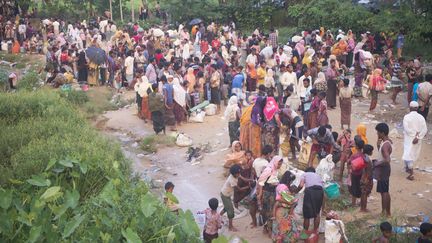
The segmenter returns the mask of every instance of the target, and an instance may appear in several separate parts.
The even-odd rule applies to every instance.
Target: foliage
[[[41,81],[39,75],[35,72],[31,71],[31,72],[26,73],[19,81],[17,84],[17,88],[20,90],[25,90],[29,91],[34,90],[40,87],[41,86],[40,81]]]
[[[63,98],[64,98],[69,102],[75,105],[81,105],[89,101],[89,97],[88,97],[87,93],[81,90],[75,90],[73,89],[67,92],[60,92],[60,96]]]
[[[146,137],[142,140],[140,144],[140,148],[144,151],[149,153],[153,153],[157,152],[158,146],[164,145],[165,146],[174,146],[175,144],[175,137],[171,136],[170,136],[151,135]]]
[[[5,91],[9,90],[9,86],[8,77],[9,76],[7,70],[1,69],[0,70],[0,92],[7,92]]]
[[[350,242],[372,242],[372,240],[381,236],[381,232],[379,228],[379,223],[374,225],[370,225],[364,222],[375,221],[377,219],[367,218],[360,218],[362,219],[357,219],[350,222],[346,223],[345,227],[346,229],[346,234]],[[418,236],[417,234],[393,234],[389,242],[401,243],[410,242],[415,242]],[[379,219],[379,222],[383,222],[386,221],[390,222],[393,227],[400,225],[401,220],[396,217],[389,220],[387,219]]]
[[[118,144],[114,144],[99,135],[76,110],[74,106],[54,91],[41,89],[34,92],[20,91],[16,93],[0,94],[0,158],[0,169],[2,173],[0,180],[0,242],[67,242],[84,241],[119,242],[123,241],[138,242],[142,239],[158,242],[199,242],[199,230],[190,212],[180,212],[179,216],[174,215],[155,197],[148,190],[147,186],[138,179],[130,177],[130,165],[123,155]]]

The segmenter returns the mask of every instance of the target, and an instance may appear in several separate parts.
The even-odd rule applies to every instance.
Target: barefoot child
[[[372,162],[370,158],[371,155],[372,157],[373,149],[374,149],[372,145],[366,144],[363,149],[364,159],[366,166],[363,170],[362,175],[360,182],[361,193],[360,204],[360,211],[365,212],[367,212],[367,198],[370,194],[372,190],[373,186],[373,167]]]
[[[165,191],[164,202],[167,207],[172,211],[170,212],[178,213],[179,207],[179,202],[177,198],[173,195],[174,184],[171,182],[167,182],[165,185]]]
[[[218,238],[218,230],[222,228],[222,217],[218,212],[217,214],[217,210],[219,203],[219,201],[215,198],[211,198],[208,203],[210,207],[205,210],[204,210],[203,214],[205,214],[205,222],[203,234],[203,238],[205,243],[211,243],[212,241],[213,240]]]
[[[233,165],[230,169],[230,174],[226,181],[225,182],[221,190],[221,197],[223,204],[224,208],[223,209],[220,213],[220,215],[223,215],[226,211],[229,221],[229,230],[232,231],[236,231],[236,230],[233,225],[234,212],[234,208],[233,204],[232,197],[234,194],[234,189],[239,190],[238,186],[238,179],[240,175],[241,169],[240,165]]]
[[[379,237],[375,239],[373,239],[372,243],[388,243],[390,242],[390,238],[392,233],[392,225],[388,222],[384,222],[380,224],[380,229],[382,233],[383,234]]]

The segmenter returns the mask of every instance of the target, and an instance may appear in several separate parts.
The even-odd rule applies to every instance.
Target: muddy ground
[[[142,138],[153,134],[151,123],[145,123],[136,116],[136,106],[132,105],[119,110],[107,112],[100,117],[96,124],[104,133],[120,142],[125,153],[133,162],[134,171],[154,186],[156,192],[162,194],[163,184],[167,181],[172,181],[175,185],[174,194],[180,199],[180,206],[184,209],[189,209],[194,213],[207,207],[208,199],[212,197],[220,198],[220,190],[225,180],[225,171],[222,166],[225,154],[228,152],[229,140],[227,132],[227,123],[220,115],[205,117],[205,123],[187,123],[179,127],[179,132],[185,133],[193,139],[194,146],[202,144],[208,144],[209,152],[204,154],[202,159],[193,163],[187,162],[186,154],[187,148],[160,146],[156,154],[146,154],[140,149],[139,142]],[[384,121],[389,123],[395,150],[392,155],[392,173],[390,181],[390,191],[392,198],[392,214],[414,225],[418,219],[416,216],[423,213],[432,217],[432,164],[431,160],[432,152],[432,135],[428,134],[423,142],[422,154],[419,160],[415,164],[415,181],[408,181],[403,170],[403,162],[401,158],[403,150],[403,139],[401,124],[403,117],[408,111],[405,97],[406,93],[402,93],[397,97],[401,104],[396,106],[389,105],[389,96],[386,94],[379,97],[379,105],[374,113],[368,113],[369,99],[353,100],[352,129],[361,121],[368,126],[367,136],[371,144],[375,146],[377,138],[374,128],[378,122]],[[381,209],[380,195],[373,191],[368,204],[369,214],[358,214],[358,208],[351,208],[340,213],[345,222],[362,218],[367,219],[367,224],[375,224],[379,222]],[[235,234],[251,242],[272,242],[269,238],[263,235],[261,228],[251,229],[249,225],[251,219],[247,216],[234,221],[235,226],[240,230]],[[335,131],[340,132],[340,109],[329,111],[330,121]],[[134,93],[125,93],[124,96],[133,97]],[[230,234],[224,227],[222,234]]]

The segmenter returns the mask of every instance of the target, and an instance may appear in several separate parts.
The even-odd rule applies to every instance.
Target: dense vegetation
[[[182,212],[177,216],[169,212],[159,199],[153,195],[145,184],[138,179],[131,176],[130,164],[123,155],[119,146],[100,136],[87,122],[74,106],[77,100],[59,96],[57,92],[50,90],[27,91],[0,94],[0,169],[2,173],[0,180],[0,242],[66,242],[78,241],[119,242],[125,240],[129,242],[141,242],[140,239],[153,242],[199,242],[199,232],[191,212]]]

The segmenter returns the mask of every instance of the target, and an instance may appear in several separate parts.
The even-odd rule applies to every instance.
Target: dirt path
[[[103,122],[98,125],[104,129],[108,135],[116,137],[122,144],[123,149],[128,157],[132,160],[135,172],[142,174],[142,178],[152,183],[157,188],[161,188],[166,181],[172,181],[175,185],[174,193],[178,196],[182,208],[195,212],[206,208],[208,199],[212,197],[220,198],[220,189],[225,179],[222,164],[229,145],[227,130],[227,123],[219,116],[206,117],[204,123],[190,123],[182,125],[179,130],[193,138],[194,146],[209,143],[212,151],[205,154],[199,164],[193,165],[186,161],[186,148],[172,147],[159,148],[157,154],[143,155],[136,142],[144,137],[153,133],[151,124],[137,119],[135,105],[121,110],[106,112],[103,116]],[[423,213],[432,217],[432,173],[415,170],[416,181],[409,181],[405,179],[406,175],[403,171],[403,163],[401,159],[403,148],[403,137],[399,127],[403,117],[407,113],[406,104],[393,108],[387,107],[389,98],[385,95],[379,98],[381,102],[375,114],[368,114],[369,100],[360,101],[356,100],[353,103],[352,129],[362,120],[368,127],[367,136],[372,145],[376,144],[375,124],[379,121],[386,121],[390,126],[395,149],[392,158],[392,173],[390,187],[390,192],[392,196],[392,209],[393,215],[404,216],[413,216]],[[234,223],[240,231],[237,235],[251,242],[272,242],[269,238],[263,235],[261,229],[249,229],[250,217],[245,217],[234,221]],[[428,167],[432,169],[432,164],[430,159],[432,155],[431,134],[428,134],[423,144],[422,154],[415,166],[421,169]],[[375,218],[367,223],[375,223],[379,221],[380,207],[380,196],[374,191],[370,198],[370,202],[368,206],[371,211],[369,215]],[[335,131],[340,132],[340,110],[337,109],[329,112],[330,119]],[[358,213],[357,209],[353,209],[342,212],[343,218],[348,221],[366,216]],[[227,230],[223,229],[222,234],[228,234]],[[402,100],[402,94],[397,98]]]

